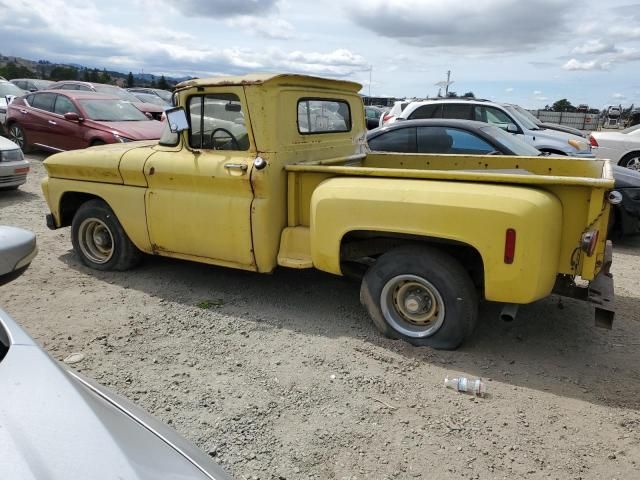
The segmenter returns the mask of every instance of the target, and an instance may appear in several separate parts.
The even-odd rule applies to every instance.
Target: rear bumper
[[[589,302],[595,307],[594,316],[596,326],[604,328],[611,329],[613,321],[615,317],[615,309],[614,300],[615,298],[613,276],[610,272],[613,250],[611,241],[607,241],[605,251],[602,268],[597,276],[591,281],[587,287],[582,287],[575,285],[572,277],[564,276],[558,277],[553,292],[560,295]]]

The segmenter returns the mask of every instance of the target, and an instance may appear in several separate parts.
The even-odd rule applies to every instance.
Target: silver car
[[[26,182],[27,174],[30,169],[29,161],[25,160],[22,152],[18,145],[6,138],[0,136],[0,190],[5,189],[15,189]]]
[[[35,479],[62,480],[74,479],[181,480],[226,480],[231,479],[202,452],[172,430],[131,403],[52,359],[6,312],[0,310],[0,435],[0,479]],[[27,268],[36,251],[35,236],[30,232],[16,228],[0,226],[0,286],[16,276]]]

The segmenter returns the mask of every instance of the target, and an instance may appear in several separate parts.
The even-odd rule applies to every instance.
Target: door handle
[[[54,121],[50,120],[47,122],[52,125],[56,125],[58,124]]]
[[[248,168],[249,167],[245,164],[237,163],[228,163],[224,165],[224,168],[230,170],[239,170],[245,172]]]

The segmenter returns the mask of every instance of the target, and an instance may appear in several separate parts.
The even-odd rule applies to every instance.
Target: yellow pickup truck
[[[387,336],[437,348],[457,348],[475,327],[479,299],[504,303],[503,318],[513,318],[518,307],[556,293],[596,303],[596,324],[611,328],[613,284],[610,272],[611,244],[606,241],[610,204],[617,200],[609,161],[556,158],[371,153],[366,145],[363,107],[357,83],[287,74],[256,75],[189,80],[178,85],[163,137],[157,142],[122,143],[57,154],[44,161],[49,176],[41,184],[50,210],[46,223],[51,229],[70,226],[73,248],[84,264],[99,270],[124,270],[134,267],[145,253],[267,273],[278,267],[315,268],[338,275],[354,275],[361,278],[361,300],[377,327]]]

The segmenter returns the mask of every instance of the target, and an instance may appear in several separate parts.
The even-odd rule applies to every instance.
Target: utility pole
[[[371,97],[371,91],[372,75],[373,65],[370,65],[369,86],[368,91],[369,89],[369,97]]]
[[[449,86],[451,82],[450,81],[451,72],[449,69],[447,72],[447,80],[445,90],[445,97],[448,97]]]

